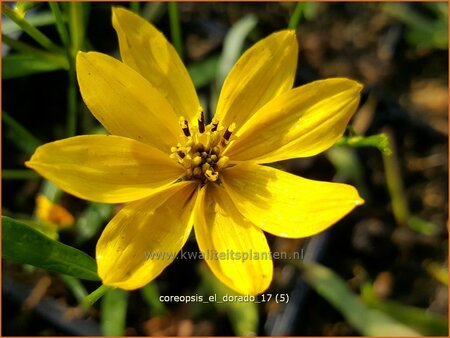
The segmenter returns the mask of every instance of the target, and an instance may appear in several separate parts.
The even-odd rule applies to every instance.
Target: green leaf
[[[36,137],[7,113],[4,110],[2,113],[2,120],[5,125],[5,128],[3,128],[4,135],[14,143],[18,148],[26,153],[26,154],[31,155],[34,151],[41,143]],[[5,67],[4,63],[2,67]]]
[[[219,63],[217,77],[217,87],[220,88],[229,72],[241,54],[246,37],[253,29],[257,23],[257,18],[252,15],[247,15],[235,23],[226,35],[221,56]]]
[[[55,20],[51,12],[47,11],[40,12],[34,12],[33,15],[27,18],[28,22],[35,27],[40,27],[49,25],[53,24]],[[2,21],[2,33],[8,35],[18,32],[24,32],[15,22],[8,18],[4,18],[6,19]],[[64,20],[68,20],[65,17]]]
[[[82,279],[97,281],[99,278],[96,272],[96,264],[95,260],[83,252],[79,250],[51,239],[34,229],[23,223],[8,217],[2,215],[2,258],[24,264],[28,264],[51,271],[69,275]]]
[[[123,290],[117,289],[108,289],[104,296],[102,300],[101,309],[101,324],[102,334],[106,336],[123,336],[125,333],[126,317],[128,298],[128,292]]]
[[[65,284],[70,290],[80,305],[88,294],[85,287],[83,285],[80,281],[80,280],[74,277],[62,274],[60,274],[59,277]]]
[[[153,316],[157,316],[165,314],[167,310],[164,304],[159,300],[160,294],[157,286],[155,282],[151,282],[144,287],[140,290],[143,298],[146,302],[150,308],[152,317]]]
[[[48,72],[59,70],[64,70],[68,69],[68,64],[65,58],[55,55],[55,57],[49,57],[45,58],[34,54],[26,54],[12,54],[2,58],[2,79],[8,79],[26,76],[39,73]]]
[[[26,33],[32,38],[39,44],[46,49],[53,52],[60,53],[62,49],[56,45],[46,36],[21,15],[21,13],[10,8],[9,6],[2,4],[1,9],[2,7],[2,13],[9,17],[16,24]]]
[[[238,296],[242,296],[224,285],[207,270],[203,268],[200,269],[206,291],[207,290],[216,296],[216,300],[212,303],[218,311],[224,311],[228,315],[232,325],[233,330],[236,336],[253,336],[257,334],[259,319],[257,303],[252,302],[227,301],[222,302],[225,296]]]
[[[401,323],[389,316],[378,310],[370,308],[361,301],[349,288],[344,280],[342,279],[331,270],[318,264],[304,262],[299,264],[293,263],[302,270],[304,278],[313,289],[335,307],[360,334],[368,336],[417,336],[421,335],[413,329]]]
[[[3,169],[2,172],[2,179],[5,180],[23,180],[38,179],[42,178],[37,173],[31,170],[25,169]]]
[[[114,209],[114,205],[108,204],[104,204],[91,202],[86,208],[76,222],[77,236],[75,240],[76,244],[80,244],[84,243],[94,237],[99,231],[105,223],[107,219],[109,219]]]
[[[362,289],[362,298],[365,303],[372,308],[377,309],[385,313],[399,321],[419,331],[423,336],[448,336],[448,320],[444,317],[440,317],[429,312],[425,309],[405,305],[392,301],[379,299],[375,294],[371,285],[367,284]]]
[[[24,220],[22,219],[19,221],[27,225],[43,234],[49,238],[54,240],[58,240],[59,236],[58,233],[58,229],[56,225],[48,222],[42,221]]]
[[[202,87],[212,82],[216,76],[219,62],[219,56],[213,56],[203,60],[189,65],[188,70],[194,84],[197,89]]]
[[[435,235],[438,231],[438,227],[435,223],[429,222],[417,216],[413,215],[412,215],[408,217],[407,222],[408,226],[413,230],[424,235],[432,236]]]

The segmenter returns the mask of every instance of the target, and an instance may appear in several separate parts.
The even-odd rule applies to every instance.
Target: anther
[[[207,170],[204,175],[205,175],[206,178],[210,181],[214,182],[218,179],[219,173],[212,170]]]
[[[229,140],[232,134],[235,129],[235,123],[233,123],[227,128],[228,129],[224,132],[223,137],[226,141],[230,141]]]
[[[183,131],[184,135],[187,137],[191,136],[188,123],[187,120],[182,117],[180,117],[179,122],[180,126]]]
[[[211,131],[213,132],[216,131],[219,123],[219,120],[218,122],[215,118],[212,122],[212,127]]]
[[[202,110],[200,113],[200,118],[198,120],[198,124],[199,132],[202,133],[205,131],[205,127],[204,114]]]
[[[181,151],[177,151],[177,153],[182,160],[186,155],[184,152],[180,150]]]

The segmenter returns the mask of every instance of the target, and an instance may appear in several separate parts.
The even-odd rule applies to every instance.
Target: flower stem
[[[178,3],[174,2],[169,2],[168,5],[169,18],[170,22],[171,34],[173,44],[179,55],[182,59],[184,54],[183,49],[181,30],[181,27],[179,17]]]
[[[76,2],[69,2],[69,23],[71,42],[72,46],[71,51],[74,59],[78,51],[83,49],[84,39],[85,29],[84,31],[83,12],[83,7],[84,3]]]
[[[88,309],[106,293],[110,288],[102,284],[101,286],[85,297],[84,298],[82,302],[82,306],[86,309]]]

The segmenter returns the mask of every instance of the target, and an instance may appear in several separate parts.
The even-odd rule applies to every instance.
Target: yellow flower
[[[172,46],[158,30],[140,17],[125,9],[114,8],[112,21],[118,36],[122,62],[101,53],[78,53],[77,72],[82,97],[92,113],[112,135],[91,135],[74,137],[44,145],[38,148],[27,165],[68,192],[84,199],[107,203],[127,203],[107,225],[97,244],[96,253],[99,274],[104,284],[125,289],[135,289],[143,286],[159,275],[183,247],[193,227],[199,247],[207,263],[218,279],[231,288],[243,294],[257,294],[266,290],[272,281],[273,263],[266,255],[270,251],[263,231],[279,236],[294,238],[311,236],[326,229],[363,202],[355,188],[344,184],[313,181],[261,165],[282,160],[316,155],[333,145],[342,135],[359,102],[361,85],[349,79],[337,78],[319,81],[292,89],[297,62],[298,48],[295,31],[287,30],[274,33],[256,44],[244,53],[226,78],[212,123],[206,125],[196,92],[186,69]],[[256,253],[266,259],[253,259]]]
[[[70,212],[59,204],[56,204],[49,200],[45,195],[39,194],[36,198],[36,215],[39,220],[53,224],[63,229],[68,228],[72,226],[74,222],[74,218]]]

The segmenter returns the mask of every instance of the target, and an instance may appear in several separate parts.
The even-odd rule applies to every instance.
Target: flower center
[[[198,120],[198,124],[197,128],[189,126],[188,121],[181,116],[179,121],[183,134],[183,141],[172,148],[170,157],[176,161],[185,168],[185,180],[197,180],[204,184],[211,182],[218,182],[219,178],[219,172],[223,169],[228,166],[229,158],[220,154],[228,143],[236,124],[231,124],[226,130],[221,126],[219,126],[219,121],[213,120],[209,125],[205,125],[203,112],[201,112]]]

